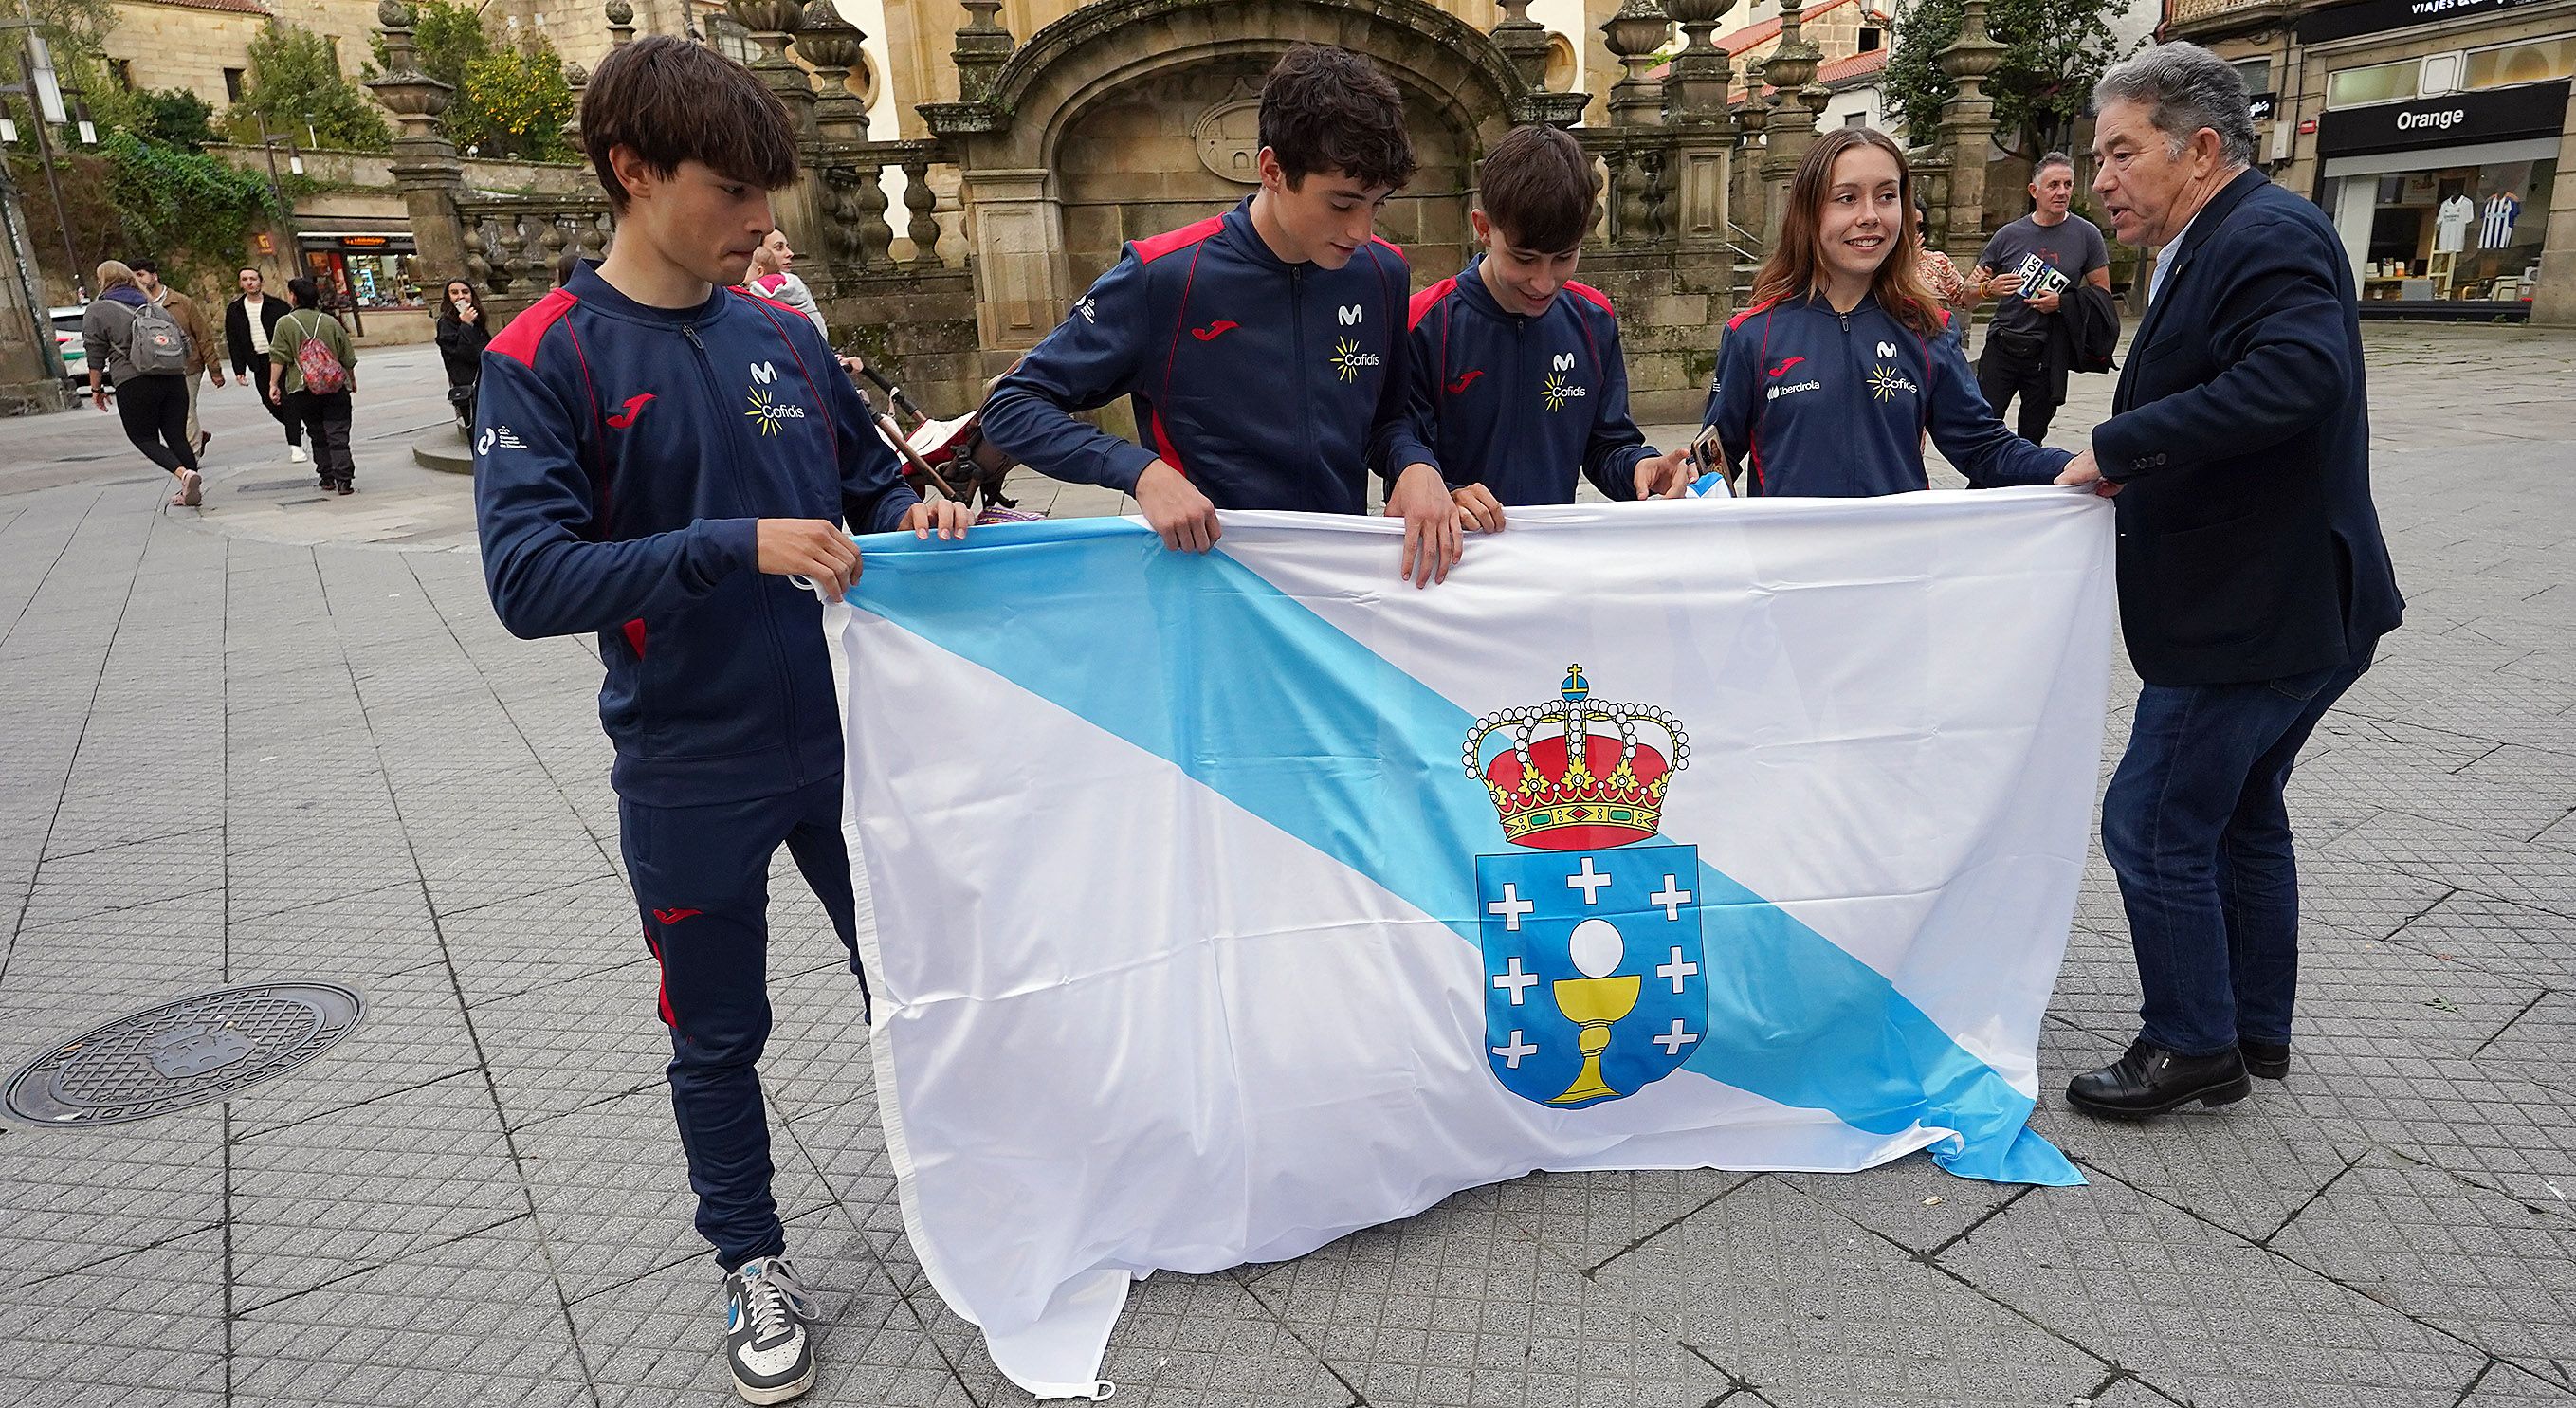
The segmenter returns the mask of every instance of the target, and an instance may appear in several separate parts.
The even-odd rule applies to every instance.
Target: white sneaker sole
[[[743,1400],[753,1405],[772,1405],[787,1402],[803,1396],[811,1389],[815,1376],[815,1366],[810,1364],[804,1376],[785,1384],[763,1390],[736,1380],[737,1391]]]

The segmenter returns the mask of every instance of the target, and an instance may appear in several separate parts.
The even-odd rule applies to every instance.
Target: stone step
[[[473,455],[462,428],[449,423],[422,432],[412,441],[411,450],[415,463],[431,470],[469,476],[473,473]]]

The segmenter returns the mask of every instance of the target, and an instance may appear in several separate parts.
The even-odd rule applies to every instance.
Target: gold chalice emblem
[[[1578,1046],[1584,1061],[1570,1088],[1548,1101],[1553,1104],[1572,1105],[1622,1094],[1602,1080],[1601,1057],[1611,1043],[1611,1026],[1632,1012],[1640,997],[1642,975],[1615,975],[1624,955],[1624,943],[1616,927],[1603,919],[1587,919],[1575,927],[1570,939],[1570,955],[1576,968],[1586,977],[1556,980],[1551,989],[1562,1016],[1579,1026]]]

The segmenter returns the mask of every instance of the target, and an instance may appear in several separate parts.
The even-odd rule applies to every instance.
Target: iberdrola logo
[[[1681,723],[1661,707],[1595,701],[1581,666],[1569,666],[1556,700],[1502,710],[1480,719],[1463,744],[1464,769],[1488,788],[1505,841],[1523,850],[1476,857],[1490,1067],[1505,1089],[1535,1103],[1571,1110],[1624,1097],[1681,1068],[1702,1039],[1708,1014],[1696,846],[1642,843],[1656,838],[1667,790],[1689,756]]]

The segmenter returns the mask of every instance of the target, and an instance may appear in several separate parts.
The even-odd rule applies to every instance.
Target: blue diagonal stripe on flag
[[[1457,766],[1458,746],[1475,719],[1225,554],[1169,553],[1150,530],[1121,518],[1026,523],[947,545],[896,533],[859,539],[867,568],[847,600],[1169,762],[1203,786],[1363,875],[1478,946],[1474,869],[1460,842],[1495,830],[1486,789]],[[1940,1166],[1968,1178],[2065,1186],[2085,1181],[2061,1153],[2025,1125],[2034,1102],[1948,1035],[1884,977],[1787,913],[1703,861],[1701,899],[1731,941],[1708,946],[1711,1023],[1687,1069],[1784,1105],[1823,1110],[1855,1128],[1890,1136],[1920,1125],[1958,1132],[1932,1151]]]

